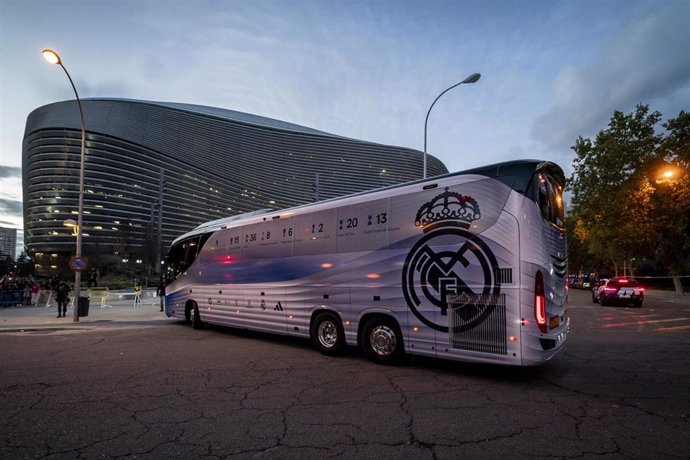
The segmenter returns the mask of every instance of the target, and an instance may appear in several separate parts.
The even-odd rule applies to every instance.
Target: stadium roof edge
[[[102,97],[95,97],[93,98],[83,98],[82,101],[105,101],[124,102],[156,106],[195,113],[199,114],[233,121],[245,124],[272,129],[296,132],[313,135],[358,141],[358,139],[349,138],[284,121],[233,110],[187,103],[173,102],[153,101],[134,99]]]

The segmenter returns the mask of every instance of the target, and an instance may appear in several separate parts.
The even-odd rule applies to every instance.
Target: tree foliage
[[[662,117],[658,111],[651,112],[647,105],[638,105],[631,114],[615,111],[607,128],[599,132],[593,140],[579,136],[572,148],[575,152],[574,171],[568,185],[573,194],[571,214],[568,219],[571,245],[581,259],[586,258],[594,267],[587,268],[609,267],[609,271],[618,272],[622,264],[646,259],[660,262],[666,270],[678,274],[688,264],[690,253],[690,167],[690,115],[682,110],[678,116],[661,125],[667,132],[657,130]],[[660,177],[662,167],[673,167],[676,174],[670,179]]]

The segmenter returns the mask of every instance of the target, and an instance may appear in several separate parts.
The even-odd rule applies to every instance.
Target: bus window
[[[195,256],[195,258],[200,254],[202,249],[212,234],[213,233],[206,233],[201,235],[200,234],[197,249]],[[192,263],[193,261],[195,259],[192,259]]]
[[[168,273],[168,279],[173,280],[177,278],[184,271],[183,269],[185,257],[185,250],[184,241],[176,244],[171,247],[167,256],[166,261],[166,265]]]
[[[547,221],[555,225],[560,228],[564,228],[564,213],[562,197],[562,188],[553,178],[542,173],[535,176],[537,183],[537,202],[543,218]]]

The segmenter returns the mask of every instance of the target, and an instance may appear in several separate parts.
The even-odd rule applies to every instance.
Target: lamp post
[[[47,61],[52,64],[57,64],[61,66],[68,78],[75,94],[80,114],[81,128],[82,133],[81,138],[80,165],[78,204],[78,218],[76,226],[76,258],[80,259],[82,255],[82,231],[83,209],[83,196],[84,174],[85,152],[85,126],[82,106],[76,88],[70,75],[62,62],[60,57],[55,51],[48,49],[43,49],[42,54]],[[73,309],[73,322],[78,322],[79,318],[78,309],[80,296],[81,274],[81,270],[75,270],[75,293],[76,303]]]
[[[438,95],[431,105],[426,115],[424,130],[424,145],[423,168],[423,178],[427,178],[427,127],[429,115],[433,107],[440,97],[447,92],[452,89],[462,84],[475,83],[480,79],[481,75],[478,73],[474,73],[462,81],[448,88]]]

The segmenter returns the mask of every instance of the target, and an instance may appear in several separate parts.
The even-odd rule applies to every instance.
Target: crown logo
[[[481,215],[477,201],[471,197],[452,192],[446,187],[444,192],[436,196],[429,202],[424,204],[417,213],[414,226],[422,228],[425,233],[435,228],[448,225],[457,226],[468,228],[472,222],[479,219]]]

